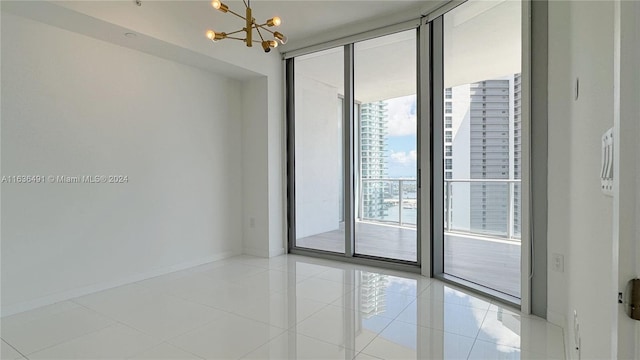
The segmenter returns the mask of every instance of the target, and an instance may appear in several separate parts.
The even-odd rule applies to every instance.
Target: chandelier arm
[[[228,12],[237,17],[245,21],[246,25],[244,28],[232,32],[216,34],[211,30],[207,31],[207,36],[212,40],[230,39],[245,42],[249,48],[252,43],[260,43],[266,52],[269,52],[271,47],[276,47],[278,43],[273,40],[266,41],[263,36],[261,30],[268,32],[281,41],[284,36],[276,31],[275,32],[267,28],[267,27],[279,25],[281,21],[278,17],[268,20],[263,24],[259,24],[255,22],[255,18],[252,17],[251,0],[243,0],[246,9],[246,17],[239,14],[231,10],[225,5],[217,2],[219,9],[224,12]],[[261,40],[252,40],[254,27],[255,28]],[[231,35],[245,32],[247,37],[243,38],[235,36],[228,36]],[[280,37],[276,37],[277,33]]]
[[[241,30],[237,30],[232,32],[226,33],[226,35],[230,35],[242,32],[245,30],[243,29],[239,29]]]
[[[257,32],[259,35],[262,41],[264,41],[264,39],[262,35],[258,26],[255,26],[255,28],[257,31]]]
[[[266,22],[265,24],[256,24],[256,27],[260,27],[260,28],[269,32],[272,34],[274,34],[274,32],[264,26],[266,26]]]
[[[228,10],[228,12],[246,21],[246,18],[245,17],[238,14],[231,10]]]

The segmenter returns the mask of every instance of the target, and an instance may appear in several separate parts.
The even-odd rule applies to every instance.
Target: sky
[[[388,176],[392,178],[416,178],[417,156],[417,145],[416,141],[417,123],[416,125],[417,112],[416,95],[410,95],[408,96],[386,100],[388,112],[388,133],[387,137],[388,151]]]

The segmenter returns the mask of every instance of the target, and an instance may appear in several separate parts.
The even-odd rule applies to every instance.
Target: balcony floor
[[[500,291],[519,298],[520,294],[520,257],[521,251],[519,242],[498,240],[459,233],[445,233],[445,273]],[[356,252],[360,254],[411,261],[417,261],[416,229],[364,222],[356,222]],[[344,228],[342,223],[340,229],[303,238],[297,240],[297,247],[316,249],[344,253]]]

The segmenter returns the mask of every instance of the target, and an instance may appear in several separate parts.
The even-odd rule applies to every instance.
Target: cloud
[[[416,95],[411,95],[387,100],[388,118],[388,136],[400,136],[416,134],[417,130],[416,119]]]
[[[416,162],[417,160],[417,152],[416,150],[412,150],[408,152],[409,153],[403,151],[397,152],[391,150],[390,156],[391,162],[397,163],[400,164],[412,164]]]

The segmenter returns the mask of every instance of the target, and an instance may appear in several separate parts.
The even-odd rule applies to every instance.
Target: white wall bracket
[[[613,188],[614,180],[613,182],[614,168],[614,147],[613,128],[611,128],[605,132],[602,137],[602,158],[601,175],[600,173],[601,181],[601,189],[604,194],[609,196],[613,196]]]

